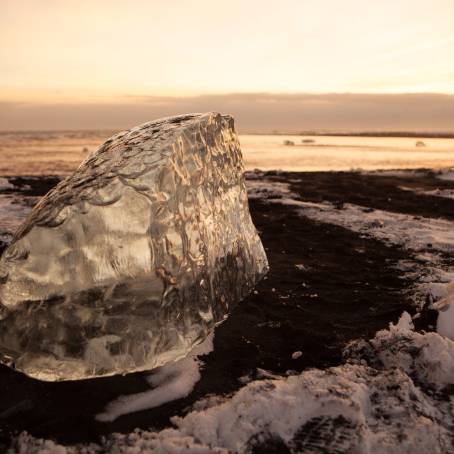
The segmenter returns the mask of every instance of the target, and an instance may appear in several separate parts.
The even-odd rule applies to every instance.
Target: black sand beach
[[[0,387],[3,391],[0,403],[0,452],[8,445],[13,435],[25,430],[37,437],[53,439],[61,443],[96,442],[103,435],[115,432],[129,432],[137,428],[162,428],[170,425],[169,417],[183,413],[197,400],[209,394],[227,394],[242,387],[240,377],[260,378],[268,373],[284,374],[316,367],[322,369],[343,363],[342,351],[349,342],[360,338],[367,339],[399,318],[404,310],[414,315],[416,308],[408,291],[415,282],[396,267],[398,262],[410,258],[411,252],[338,226],[315,221],[297,214],[295,207],[269,201],[265,190],[259,196],[250,199],[250,210],[268,256],[271,271],[251,295],[235,308],[227,321],[216,329],[213,352],[206,357],[201,379],[190,396],[153,409],[123,416],[111,423],[96,422],[94,415],[102,411],[106,404],[120,395],[149,390],[144,373],[75,382],[49,383],[39,382],[0,365]],[[247,177],[250,182],[266,180],[288,184],[299,200],[310,202],[330,201],[341,212],[345,203],[355,203],[369,210],[378,209],[424,217],[454,220],[454,200],[411,192],[403,187],[421,190],[454,189],[454,181],[441,181],[429,170],[419,174],[383,175],[352,172],[319,172],[315,173],[287,172],[248,172]],[[19,194],[25,198],[43,195],[59,181],[58,177],[26,178],[8,178],[17,188],[2,191]],[[435,313],[424,309],[416,324],[417,330],[434,330]],[[301,357],[292,360],[292,353],[302,351]]]

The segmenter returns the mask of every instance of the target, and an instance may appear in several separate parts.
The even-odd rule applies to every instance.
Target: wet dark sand
[[[162,428],[170,425],[168,417],[183,413],[187,407],[205,395],[228,393],[242,386],[238,378],[247,375],[256,376],[258,367],[276,373],[315,367],[321,368],[342,364],[342,348],[351,340],[372,337],[377,330],[387,327],[390,321],[396,321],[403,311],[415,312],[407,292],[412,283],[395,269],[398,260],[409,258],[409,252],[397,247],[391,247],[343,228],[302,218],[291,206],[268,204],[266,200],[252,199],[250,203],[251,214],[265,246],[271,269],[268,277],[257,286],[256,291],[235,308],[227,321],[216,330],[214,351],[206,357],[201,380],[189,396],[154,409],[123,416],[112,423],[96,423],[93,416],[102,410],[107,403],[120,395],[149,390],[144,373],[76,382],[46,383],[31,379],[0,365],[0,453],[12,434],[25,430],[38,437],[55,439],[62,443],[96,441],[102,434],[131,431],[135,428]],[[369,207],[416,215],[454,219],[454,200],[418,195],[402,190],[397,186],[416,187],[428,190],[436,188],[454,188],[454,183],[437,180],[431,172],[417,178],[360,175],[356,173],[295,173],[267,172],[266,178],[288,183],[303,201],[334,201],[341,209],[343,203],[350,202]],[[18,179],[16,183],[30,186],[22,192],[29,196],[42,195],[57,182],[58,178]],[[428,330],[435,319],[431,312],[425,312],[418,322],[417,328]],[[290,357],[294,351],[302,351],[302,356],[295,360]],[[256,174],[249,178],[263,177]]]

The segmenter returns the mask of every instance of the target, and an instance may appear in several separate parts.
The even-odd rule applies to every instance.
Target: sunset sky
[[[0,0],[0,129],[15,129],[43,127],[87,127],[128,126],[132,119],[148,119],[147,106],[159,114],[159,104],[177,108],[198,108],[201,100],[212,99],[236,101],[239,112],[257,98],[256,94],[272,94],[255,105],[260,113],[266,98],[271,114],[277,102],[294,102],[304,94],[314,94],[312,102],[328,104],[332,101],[331,93],[376,94],[417,93],[454,95],[454,0],[387,0],[375,1],[353,0],[283,0],[279,2],[263,0],[232,1],[180,0]],[[447,115],[446,125],[454,118],[454,96],[424,98],[433,108]],[[116,118],[99,118],[104,109],[116,109]],[[380,100],[392,99],[381,95]]]

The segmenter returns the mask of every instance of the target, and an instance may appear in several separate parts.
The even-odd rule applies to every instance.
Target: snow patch
[[[441,189],[427,190],[415,188],[411,188],[403,186],[400,186],[399,189],[412,192],[419,195],[423,195],[439,197],[443,198],[454,199],[454,189]]]
[[[290,185],[287,183],[271,181],[265,179],[261,180],[255,179],[253,180],[246,180],[246,186],[249,199],[266,199],[279,197],[283,196],[292,197],[297,197],[290,189]]]
[[[413,326],[410,315],[406,311],[396,325],[390,324],[389,330],[380,330],[370,342],[376,356],[383,364],[387,370],[396,367],[402,369],[407,374],[417,378],[418,382],[440,389],[447,385],[454,384],[454,341],[433,332],[421,334],[413,331]]]
[[[454,296],[451,291],[448,298],[448,304],[443,307],[439,309],[439,313],[437,321],[437,332],[442,335],[451,338],[449,339],[454,339]]]
[[[376,176],[384,176],[404,178],[411,178],[420,177],[424,176],[427,172],[423,170],[419,170],[417,169],[413,170],[409,169],[396,169],[394,170],[385,170],[363,171],[359,172],[363,175]]]
[[[439,172],[436,176],[438,179],[446,181],[454,181],[454,171],[450,170],[443,170]]]
[[[449,284],[454,281],[454,267],[443,260],[443,254],[454,254],[454,223],[446,220],[428,218],[384,211],[351,204],[344,204],[341,210],[330,203],[309,203],[286,197],[275,199],[270,199],[269,202],[278,203],[299,207],[301,215],[320,222],[334,224],[375,239],[410,250],[414,253],[415,260],[400,264],[400,269],[415,280],[414,294],[415,302],[425,302],[428,298],[435,303],[432,307],[440,311],[437,327],[439,333],[454,339],[454,285]]]
[[[175,362],[168,363],[158,368],[151,374],[147,378],[148,383],[153,386],[152,390],[130,395],[121,396],[108,404],[104,412],[96,415],[95,419],[101,422],[111,422],[123,415],[156,407],[175,400],[186,397],[190,394],[201,377],[200,370],[202,363],[198,356],[206,355],[213,350],[213,341],[214,335],[212,332],[202,343],[198,345],[190,352],[188,356]]]
[[[277,441],[293,452],[347,452],[387,454],[397,453],[450,452],[454,449],[454,418],[453,401],[443,395],[443,387],[454,382],[454,342],[435,333],[420,334],[412,331],[411,317],[404,313],[399,322],[380,332],[372,340],[355,342],[346,349],[347,363],[326,370],[312,369],[289,377],[274,376],[250,382],[231,396],[211,396],[194,405],[188,415],[171,417],[173,427],[158,431],[137,430],[128,434],[113,434],[104,439],[101,445],[81,445],[64,447],[50,441],[36,439],[25,433],[15,439],[10,452],[34,453],[75,453],[86,452],[139,453],[151,452],[174,453],[243,453],[254,450],[266,452],[268,443]]]
[[[0,177],[0,191],[9,189],[13,189],[16,187],[11,183],[10,183],[8,179],[4,177]]]
[[[395,331],[406,332],[410,331],[414,329],[414,325],[411,317],[409,313],[405,311],[401,316],[398,321],[396,325],[390,324],[390,331],[393,330]]]
[[[394,244],[405,248],[423,252],[430,251],[450,252],[454,250],[454,223],[446,220],[420,217],[384,211],[347,203],[343,205],[342,209],[338,209],[330,203],[325,202],[316,204],[304,202],[292,199],[271,199],[275,202],[302,207],[301,214],[312,219],[341,226],[356,232],[370,236],[389,244]]]

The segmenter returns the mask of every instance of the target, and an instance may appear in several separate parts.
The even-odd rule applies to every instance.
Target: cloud
[[[7,130],[99,129],[123,129],[155,118],[189,112],[218,111],[231,114],[235,117],[237,128],[240,132],[296,131],[319,130],[350,130],[354,131],[367,130],[401,130],[454,131],[454,95],[436,94],[351,94],[347,93],[317,94],[300,93],[288,94],[264,93],[234,93],[232,94],[217,94],[188,97],[136,96],[126,94],[112,103],[75,103],[61,104],[17,103],[0,102],[0,129]]]

